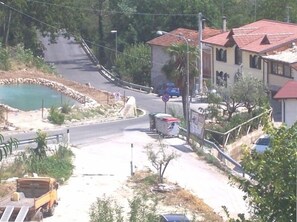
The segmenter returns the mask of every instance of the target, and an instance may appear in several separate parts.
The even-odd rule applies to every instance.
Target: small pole
[[[134,174],[133,169],[133,143],[131,143],[131,159],[130,164],[131,176],[135,175]]]
[[[44,116],[44,99],[42,99],[42,120]]]
[[[70,136],[69,129],[67,129],[67,145],[71,144],[70,143]]]
[[[165,102],[165,115],[167,112],[167,102]]]
[[[126,102],[125,89],[124,92],[124,107],[126,103]]]

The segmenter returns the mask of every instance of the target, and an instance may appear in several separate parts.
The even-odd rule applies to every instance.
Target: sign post
[[[169,94],[166,93],[162,95],[162,100],[165,104],[165,114],[167,110],[166,111],[167,102],[168,102],[170,97]]]

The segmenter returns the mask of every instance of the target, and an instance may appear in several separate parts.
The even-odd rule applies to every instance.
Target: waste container
[[[156,118],[164,117],[168,117],[172,116],[170,114],[160,113],[151,113],[149,114],[150,126],[150,131],[152,131],[156,129]]]
[[[155,115],[159,113],[149,113],[149,117],[150,127],[150,131],[156,130],[155,129]]]
[[[171,136],[173,137],[178,136],[179,132],[179,124],[180,120],[177,118],[170,116],[162,116],[164,117],[160,117],[156,118],[156,131],[160,134],[165,137],[166,136]]]

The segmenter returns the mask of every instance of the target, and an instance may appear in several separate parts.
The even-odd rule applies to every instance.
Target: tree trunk
[[[5,36],[5,43],[4,43],[6,47],[8,44],[8,40],[10,28],[11,18],[11,13],[12,15],[11,10],[9,10],[9,15],[7,25]]]

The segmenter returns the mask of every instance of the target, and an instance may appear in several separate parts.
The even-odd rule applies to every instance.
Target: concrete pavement
[[[45,219],[44,221],[87,221],[89,217],[88,213],[90,205],[96,200],[96,197],[111,196],[117,199],[127,207],[127,200],[131,197],[131,193],[124,185],[131,172],[130,164],[131,160],[135,166],[134,170],[139,170],[149,167],[153,169],[147,158],[144,147],[150,143],[156,144],[157,135],[149,131],[149,124],[145,124],[126,129],[123,134],[109,136],[101,138],[89,145],[73,149],[76,155],[75,164],[76,167],[73,175],[66,185],[61,186],[59,193],[61,200],[54,216]],[[223,217],[225,217],[221,207],[223,205],[227,207],[231,216],[236,217],[238,213],[247,213],[247,207],[243,199],[243,193],[238,189],[230,185],[227,177],[215,167],[198,158],[188,145],[182,140],[178,138],[165,138],[164,143],[168,145],[170,149],[177,153],[180,157],[170,163],[164,176],[170,181],[178,183],[180,186],[190,191],[201,199]]]

